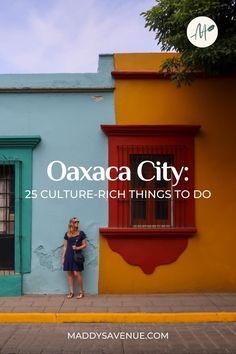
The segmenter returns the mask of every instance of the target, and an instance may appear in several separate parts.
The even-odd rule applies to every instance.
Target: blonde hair
[[[68,228],[67,232],[68,236],[72,236],[72,229],[75,227],[76,229],[76,226],[74,226],[73,228],[73,224],[75,225],[76,220],[78,222],[77,225],[77,231],[79,231],[79,221],[77,217],[72,217],[69,221]]]

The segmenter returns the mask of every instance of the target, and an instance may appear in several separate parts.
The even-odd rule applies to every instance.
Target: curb
[[[236,312],[199,312],[177,313],[114,313],[116,312],[108,313],[48,313],[0,313],[0,323],[90,323],[102,323],[100,322],[111,323],[172,323],[197,322],[236,322]]]

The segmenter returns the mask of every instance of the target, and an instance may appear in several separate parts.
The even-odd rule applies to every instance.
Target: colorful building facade
[[[103,200],[66,197],[62,190],[81,190],[106,188],[106,181],[91,184],[88,180],[72,182],[65,179],[57,183],[49,179],[47,173],[48,164],[53,160],[63,161],[67,167],[72,165],[90,167],[98,164],[106,167],[107,161],[107,142],[99,125],[104,124],[114,124],[113,80],[111,74],[113,67],[113,56],[105,55],[100,57],[98,73],[90,74],[9,75],[1,75],[0,94],[0,115],[1,125],[0,148],[1,170],[1,195],[1,220],[2,230],[0,252],[1,269],[0,274],[0,295],[13,295],[31,293],[66,293],[68,290],[66,272],[62,272],[61,257],[63,242],[69,219],[74,216],[79,218],[82,230],[88,235],[88,243],[84,279],[86,292],[98,293],[98,265],[99,243],[98,228],[107,223],[107,201]],[[51,191],[53,197],[58,190],[61,194],[52,199],[47,191]],[[15,166],[10,171],[9,165]],[[28,190],[38,194],[32,195]],[[38,195],[45,190],[42,196]]]
[[[153,229],[136,229],[134,233],[129,228],[121,232],[115,227],[103,230],[100,243],[99,292],[105,293],[219,292],[236,291],[236,279],[234,250],[236,245],[234,217],[235,209],[235,183],[236,161],[234,152],[236,124],[235,116],[236,106],[234,95],[236,82],[235,77],[221,78],[199,78],[190,86],[184,86],[180,89],[163,76],[158,74],[159,65],[169,54],[114,54],[115,99],[115,114],[117,126],[131,125],[119,130],[106,130],[111,141],[115,134],[128,145],[140,146],[136,153],[148,153],[141,148],[145,145],[154,145],[152,153],[168,153],[168,144],[174,146],[187,145],[192,155],[188,164],[193,175],[189,176],[187,189],[207,190],[211,191],[211,197],[205,192],[206,197],[188,201],[187,210],[195,215],[188,215],[186,220],[179,225],[179,229],[173,230],[177,226]],[[110,140],[110,153],[114,155],[114,147]],[[187,158],[180,155],[181,165]],[[175,213],[181,212],[181,207],[176,207]],[[110,214],[110,226],[115,224]],[[182,183],[182,190],[187,186]]]
[[[64,234],[70,217],[77,216],[88,238],[84,276],[85,291],[92,294],[101,293],[223,292],[236,291],[236,282],[234,249],[236,245],[234,219],[235,203],[234,199],[235,191],[234,174],[236,170],[234,152],[235,128],[235,78],[199,78],[190,86],[178,88],[166,77],[158,73],[160,63],[170,54],[145,54],[117,54],[100,56],[98,73],[91,74],[1,75],[0,94],[0,115],[1,125],[0,148],[0,235],[0,295],[14,295],[32,293],[65,293],[67,289],[67,280],[60,263]],[[59,162],[63,162],[67,169],[71,166],[95,167],[129,166],[132,176],[131,180],[103,180],[93,181],[83,178],[77,181],[59,177],[62,167]],[[158,175],[165,163],[174,166],[179,172],[183,166],[182,176],[176,188],[190,192],[190,198],[185,194],[178,197],[173,192],[170,197],[149,198],[145,193],[173,191],[173,177],[168,180],[152,178],[155,171]],[[147,161],[144,171],[145,181],[137,179],[134,172],[142,161]],[[48,164],[56,160],[54,173],[56,181],[51,180],[47,173]],[[205,193],[201,198],[193,198],[195,189]],[[109,191],[109,198],[98,197],[100,191]],[[93,197],[86,192],[92,191]]]

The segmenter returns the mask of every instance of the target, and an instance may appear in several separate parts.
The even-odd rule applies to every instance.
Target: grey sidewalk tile
[[[107,312],[107,307],[103,306],[97,306],[87,307],[80,306],[76,307],[76,312],[78,313],[82,312],[80,313],[91,312]]]
[[[32,302],[26,301],[22,301],[18,302],[14,304],[13,303],[11,304],[15,306],[13,307],[19,306],[23,307],[26,306],[30,307],[38,304],[36,302],[35,304],[32,300]]]
[[[170,306],[170,307],[173,313],[174,312],[201,312],[203,311],[203,307],[199,306],[182,306],[184,305],[180,306],[179,305],[175,306]]]
[[[74,306],[67,307],[69,306],[59,307],[61,308],[57,311],[59,312],[74,312],[75,311],[77,307],[75,303]]]
[[[165,298],[159,299],[157,298],[154,300],[152,302],[153,305],[163,305],[170,306],[181,305],[182,303],[180,298],[176,298],[176,299],[172,297],[173,298]]]
[[[228,294],[226,295],[222,295],[222,296],[225,300],[229,300],[236,301],[236,294]]]
[[[224,305],[222,306],[218,306],[218,311],[223,312],[236,312],[236,306],[228,306]]]
[[[61,307],[56,307],[46,306],[43,310],[43,312],[47,312],[52,313],[59,312],[60,308]]]
[[[4,313],[13,312],[13,307],[7,306],[9,307],[0,308],[0,313]]]
[[[49,304],[45,305],[41,304],[39,307],[38,305],[36,306],[36,305],[31,307],[32,309],[36,307],[37,307],[48,308],[46,307],[50,308],[54,308],[52,307],[57,308],[58,308],[58,309],[62,307],[61,303],[60,305],[55,304],[51,304],[47,305]]]
[[[236,295],[228,294],[213,294],[210,296],[207,297],[214,303],[217,304],[223,304],[221,303],[230,304],[235,304],[236,302]]]
[[[38,307],[42,307],[47,306],[48,303],[45,301],[39,301],[35,302],[31,305],[27,306],[29,305],[26,303],[20,304],[22,303],[18,303],[17,306],[23,307],[26,306],[31,307],[36,307],[34,306]]]
[[[140,308],[140,312],[151,313],[156,313],[154,312],[161,313],[159,312],[164,313],[168,313],[173,312],[170,306],[150,306],[152,307],[145,306],[141,306]]]
[[[74,306],[66,307],[67,306],[63,307],[59,307],[61,308],[57,311],[60,312],[64,312],[64,311],[68,312],[72,312],[76,310],[77,308],[76,303]]]
[[[94,299],[96,300],[92,300],[92,305],[103,306],[107,306],[107,301],[104,299]],[[79,300],[81,300],[80,298]]]
[[[18,306],[13,308],[12,312],[16,313],[20,312],[18,313],[22,313],[26,312],[25,313],[37,312],[41,313],[39,312],[44,312],[44,307],[42,306],[33,307],[29,307],[23,306],[25,307]]]
[[[15,302],[15,301],[19,302],[24,296],[1,296],[0,299],[0,301]]]
[[[0,305],[0,309],[5,308],[12,308],[16,306],[16,304],[19,305],[19,303],[7,303],[3,304],[1,307]]]
[[[30,301],[35,304],[36,303],[53,304],[51,303],[61,304],[64,300],[65,302],[66,297],[65,299],[54,299],[56,300],[50,299],[52,300],[41,298],[43,299],[31,299]]]
[[[119,297],[115,297],[113,298],[108,298],[106,301],[107,304],[112,304],[110,303],[119,304],[124,304],[122,303],[130,301],[125,298]],[[95,298],[94,301],[96,301]]]
[[[75,296],[73,299],[65,301],[62,305],[63,306],[67,306],[67,305],[69,306],[71,304],[76,304],[80,303],[84,305],[82,306],[93,306],[93,302],[90,300],[85,299],[87,298],[78,299],[77,300]]]
[[[181,299],[179,302],[179,304],[183,305],[196,306],[196,305],[201,306],[214,306],[215,304],[210,300],[199,298],[188,299],[190,298],[186,299]]]
[[[87,305],[89,307],[107,307],[107,304],[102,302],[103,303],[99,302],[93,302],[91,305]],[[79,300],[81,305],[77,305],[79,306],[83,306],[82,304],[81,298],[80,300],[79,298],[78,302]],[[85,306],[83,307],[86,307],[86,304]]]
[[[75,307],[70,307],[62,308],[62,306],[58,312],[61,312],[72,313],[76,312],[76,307],[74,306]]]
[[[93,305],[94,304],[90,301],[85,301],[83,297],[83,299],[75,299],[72,301],[76,303],[76,307],[78,305],[80,306],[79,304],[84,307],[92,307]]]
[[[36,304],[40,302],[51,305],[54,304],[60,304],[64,302],[64,301],[68,299],[66,297],[62,299],[55,299],[57,300],[51,299],[52,300],[48,299],[35,299],[31,301],[32,304]],[[27,302],[26,300],[25,302]]]
[[[61,303],[61,306],[64,306],[67,305],[65,306],[69,305],[68,306],[73,304],[75,301],[75,297],[70,299],[65,299],[65,301]]]
[[[135,298],[132,302],[131,300],[129,301],[123,301],[122,305],[125,306],[135,305],[136,306],[151,306],[157,304],[151,301],[145,301],[145,299],[137,301]]]
[[[212,300],[212,303],[217,306],[232,306],[236,307],[236,301],[227,301],[222,299],[218,299],[216,300]]]
[[[107,306],[107,312],[115,312],[119,313],[126,312],[131,312],[133,313],[140,312],[140,308],[136,306],[129,306],[125,307],[121,306]]]
[[[218,312],[219,310],[218,306],[214,305],[205,305],[207,306],[202,305],[201,308],[202,306],[202,311],[207,312]]]
[[[75,300],[75,298],[70,298],[72,299],[64,299],[66,300],[59,305],[61,306],[69,306],[74,304]]]
[[[135,302],[120,300],[119,301],[117,300],[115,301],[107,301],[107,306],[130,306],[130,305],[132,306],[133,305],[138,306],[140,304],[138,302],[138,305],[137,304],[137,302],[133,301]],[[95,304],[95,301],[94,302]]]

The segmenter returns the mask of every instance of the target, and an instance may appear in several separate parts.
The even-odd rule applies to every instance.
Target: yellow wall
[[[211,199],[205,199],[196,200],[196,225],[198,232],[190,241],[187,248],[175,263],[168,265],[160,266],[150,275],[144,274],[140,267],[127,264],[119,254],[112,251],[104,237],[100,237],[100,263],[99,288],[101,293],[133,293],[190,292],[217,292],[236,291],[236,215],[236,165],[235,160],[236,148],[236,78],[217,78],[213,79],[199,79],[190,86],[177,89],[173,83],[168,80],[116,80],[115,99],[116,124],[198,124],[202,126],[200,135],[195,138],[195,167],[196,171],[195,184],[195,189],[209,189],[212,193]],[[115,70],[156,70],[166,54],[116,54],[115,59]]]

